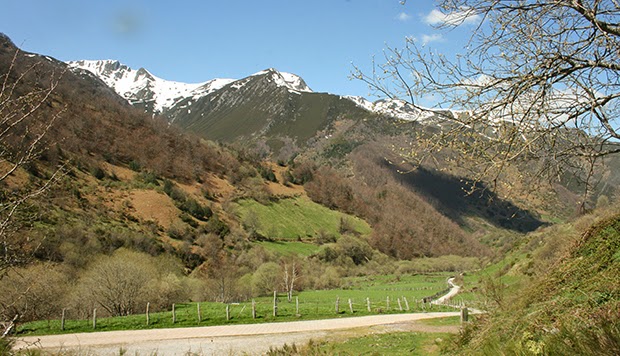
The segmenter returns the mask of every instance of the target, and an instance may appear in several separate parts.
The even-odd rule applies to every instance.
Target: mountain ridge
[[[169,111],[173,111],[178,104],[189,99],[198,100],[228,86],[238,90],[255,76],[267,76],[276,86],[285,88],[292,94],[315,93],[306,83],[304,79],[293,73],[283,72],[273,68],[268,68],[240,79],[216,78],[196,83],[187,83],[167,80],[157,77],[144,68],[134,69],[116,60],[82,60],[66,62],[73,70],[86,70],[98,77],[133,105],[143,107],[146,111],[156,114],[162,114],[168,117],[171,122],[175,118],[165,114]],[[342,98],[353,102],[361,108],[371,113],[390,116],[398,119],[410,121],[427,121],[435,116],[432,109],[427,109],[416,107],[402,100],[390,99],[383,99],[373,102],[359,96],[339,95]],[[321,94],[337,95],[332,93]]]

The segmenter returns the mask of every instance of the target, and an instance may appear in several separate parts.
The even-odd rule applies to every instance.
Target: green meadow
[[[340,237],[343,228],[353,229],[355,233],[362,235],[369,235],[372,229],[364,220],[344,213],[329,209],[312,201],[308,197],[285,198],[266,204],[262,204],[254,200],[247,199],[238,201],[236,205],[236,211],[243,223],[256,225],[255,229],[262,235],[270,239],[283,240],[303,240],[314,239],[321,235],[329,235],[335,237]]]
[[[148,326],[145,312],[121,317],[98,318],[94,330],[92,317],[79,320],[65,320],[65,330],[61,330],[61,319],[36,321],[21,325],[18,330],[19,334],[37,335],[116,330],[126,330],[202,326],[320,319],[369,315],[433,311],[455,311],[451,308],[436,306],[421,303],[421,299],[446,289],[448,274],[440,273],[427,275],[359,277],[346,279],[343,284],[347,287],[339,289],[302,291],[295,294],[290,303],[284,293],[277,295],[277,316],[273,317],[273,295],[255,298],[256,318],[252,317],[252,300],[228,303],[206,302],[197,303],[193,302],[175,304],[175,322],[171,310],[150,313]],[[227,305],[229,318],[226,318]],[[368,312],[368,300],[371,304]],[[197,312],[200,307],[200,318]],[[338,310],[335,309],[338,300]]]

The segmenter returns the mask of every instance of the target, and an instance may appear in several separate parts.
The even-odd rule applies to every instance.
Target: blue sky
[[[403,46],[405,36],[412,36],[443,52],[453,52],[468,39],[467,26],[459,27],[457,31],[439,31],[430,25],[438,16],[432,0],[407,1],[404,6],[397,0],[253,0],[221,1],[209,0],[196,1],[120,0],[94,1],[74,0],[3,0],[0,29],[24,50],[49,55],[63,61],[85,59],[116,59],[133,68],[144,67],[157,76],[165,79],[186,82],[200,82],[215,78],[241,78],[270,67],[300,75],[313,90],[344,95],[360,95],[372,99],[365,84],[348,78],[353,63],[369,71],[373,55],[380,57],[385,46]]]

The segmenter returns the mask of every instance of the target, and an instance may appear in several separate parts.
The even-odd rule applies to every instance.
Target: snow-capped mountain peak
[[[274,81],[276,85],[283,87],[295,92],[312,92],[312,91],[302,78],[294,74],[285,72],[281,72],[273,68],[270,68],[251,75],[256,76],[266,75],[270,76],[270,79]]]
[[[132,104],[144,107],[147,111],[160,114],[174,107],[178,103],[183,103],[184,107],[192,104],[192,102],[217,91],[227,86],[235,90],[244,87],[258,77],[272,83],[278,87],[286,88],[290,92],[296,94],[313,92],[301,77],[294,74],[279,71],[273,68],[266,69],[239,80],[229,79],[214,79],[199,83],[186,83],[164,80],[154,75],[144,68],[135,70],[115,60],[81,60],[67,63],[70,67],[76,70],[87,70],[99,78]],[[343,98],[353,101],[356,105],[368,111],[409,121],[428,121],[436,117],[436,112],[430,109],[426,110],[412,105],[403,100],[387,99],[372,102],[362,97],[344,96]],[[185,104],[185,99],[192,99]]]
[[[81,60],[66,63],[72,68],[79,70],[86,70],[97,76],[132,104],[141,104],[157,113],[161,113],[172,106],[178,101],[188,97],[198,98],[208,94],[234,81],[230,79],[215,79],[200,83],[185,83],[165,80],[157,77],[144,68],[135,70],[115,60]]]

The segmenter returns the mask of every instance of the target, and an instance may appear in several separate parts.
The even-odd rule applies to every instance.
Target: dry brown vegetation
[[[401,259],[406,259],[454,254],[465,256],[483,256],[489,251],[458,225],[437,211],[435,207],[418,194],[394,179],[391,171],[383,165],[383,156],[370,145],[364,145],[349,157],[354,164],[354,179],[347,179],[335,170],[323,167],[315,169],[312,174],[312,179],[304,185],[310,198],[324,205],[352,213],[366,219],[373,227],[371,243],[374,247],[391,256]]]

